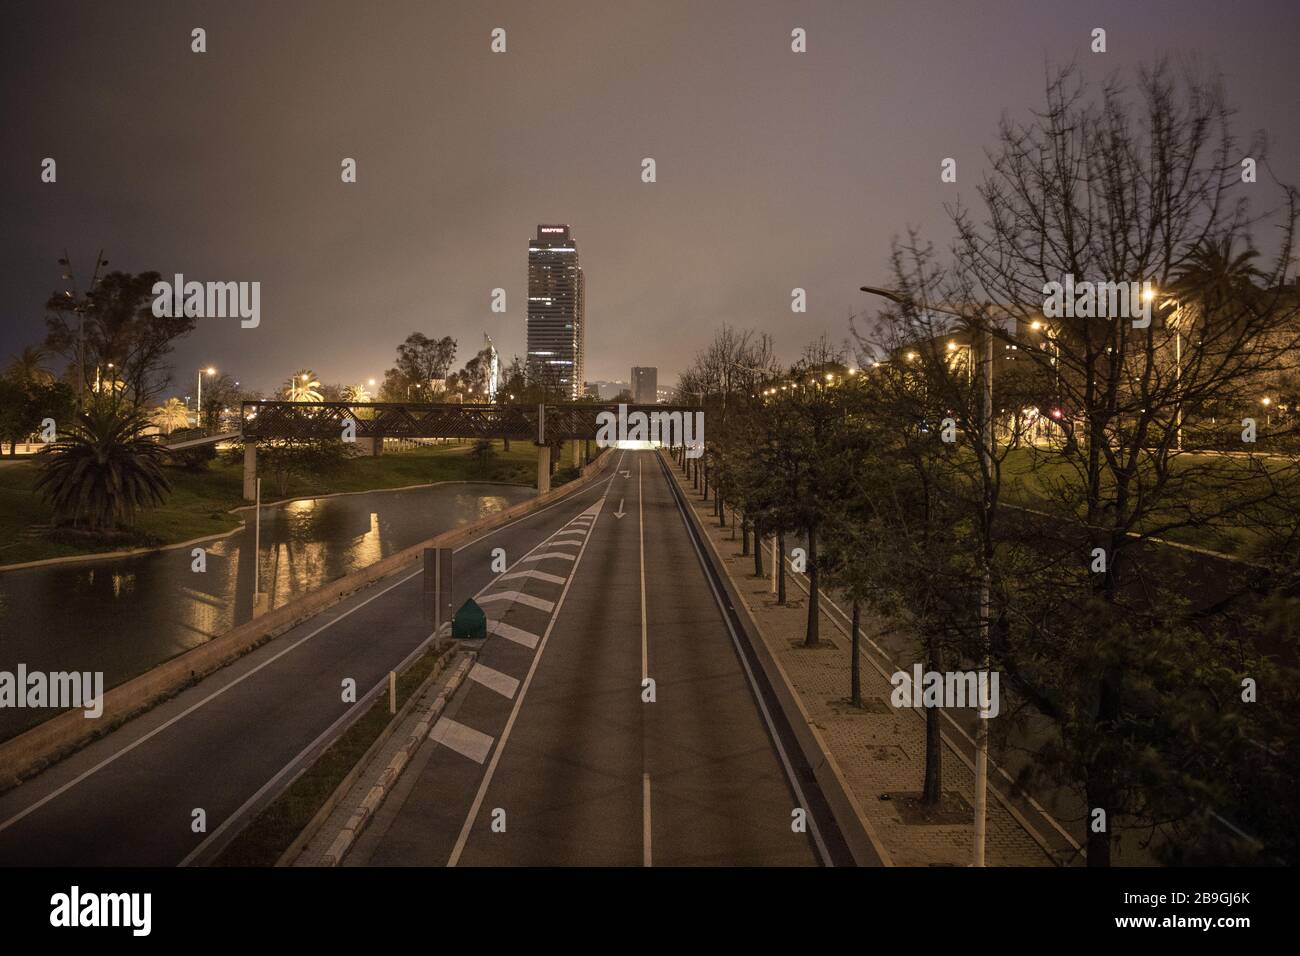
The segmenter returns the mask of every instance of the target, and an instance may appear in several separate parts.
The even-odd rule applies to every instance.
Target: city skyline
[[[196,935],[339,943],[475,880],[565,871],[521,896],[552,916],[594,874],[597,911],[631,897],[595,869],[715,870],[729,890],[783,900],[814,885],[800,870],[853,867],[840,909],[869,897],[890,916],[867,937],[920,939],[941,913],[976,904],[984,936],[1121,934],[1130,928],[1245,929],[1278,921],[1281,874],[1300,857],[1300,588],[1300,140],[1293,85],[1298,0],[909,0],[671,0],[454,3],[402,0],[205,4],[182,0],[13,3],[0,42],[7,147],[0,158],[0,862],[8,936],[84,926],[184,943]]]
[[[1300,181],[1300,142],[1285,89],[1299,11],[1290,3],[1260,3],[1231,30],[1223,30],[1219,3],[1203,3],[1091,4],[1085,15],[1066,2],[1002,4],[995,10],[949,9],[939,30],[925,6],[860,10],[849,5],[663,4],[637,14],[562,2],[550,10],[509,2],[492,12],[381,4],[352,44],[339,45],[330,26],[350,8],[319,4],[320,17],[296,17],[288,7],[245,12],[160,7],[138,21],[92,5],[22,5],[13,11],[3,40],[7,133],[25,147],[0,155],[6,225],[0,296],[6,311],[0,362],[44,338],[44,301],[62,286],[58,261],[66,246],[82,283],[101,247],[114,269],[263,283],[263,321],[257,330],[206,320],[175,350],[173,395],[187,394],[193,369],[213,366],[268,394],[301,365],[336,383],[381,379],[397,344],[413,331],[458,339],[464,353],[487,332],[506,359],[523,354],[527,275],[519,265],[518,236],[538,222],[569,221],[582,238],[592,285],[586,379],[614,380],[635,360],[655,367],[671,383],[721,321],[771,333],[784,360],[822,333],[842,340],[848,316],[866,307],[857,288],[887,275],[890,239],[912,224],[940,243],[950,234],[944,204],[973,201],[998,120],[1041,105],[1044,65],[1074,62],[1093,79],[1192,49],[1206,66],[1223,68],[1242,132],[1269,129],[1271,170],[1280,181]],[[1109,52],[1091,54],[1087,37],[1096,25],[1109,28]],[[188,37],[199,19],[209,34],[207,53],[190,53]],[[499,25],[509,32],[508,53],[492,54],[488,34]],[[788,36],[796,25],[807,30],[808,54],[792,54]],[[58,159],[58,183],[39,181],[44,157]],[[940,160],[957,159],[957,183],[940,182]],[[357,182],[340,182],[342,159],[356,160]],[[795,287],[807,291],[807,313],[790,310]],[[913,105],[923,100],[934,108],[924,123],[914,122]],[[641,162],[656,159],[657,182],[642,182]],[[490,308],[496,287],[507,291],[507,312]],[[277,53],[290,36],[297,52],[291,64]],[[388,90],[425,90],[419,102]],[[914,38],[925,36],[927,56],[917,59]],[[60,70],[42,67],[58,53]]]

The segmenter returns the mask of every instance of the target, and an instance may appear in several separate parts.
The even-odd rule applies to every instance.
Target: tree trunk
[[[1109,867],[1111,855],[1111,830],[1114,825],[1115,810],[1111,798],[1112,774],[1107,757],[1093,757],[1087,764],[1085,786],[1088,802],[1085,824],[1087,828],[1087,864],[1091,867]],[[1114,725],[1120,715],[1120,676],[1116,668],[1110,667],[1103,672],[1099,691],[1096,724],[1097,732],[1103,734]],[[1105,829],[1101,832],[1094,832],[1093,813],[1099,809],[1105,813]]]
[[[762,556],[763,548],[763,544],[759,522],[756,519],[753,523],[754,545],[754,568],[755,576],[761,580],[764,576],[763,560]]]
[[[805,646],[816,646],[819,642],[819,596],[816,536],[816,527],[811,527],[807,531],[808,551],[807,559],[808,565],[809,591],[808,613]]]
[[[778,547],[778,551],[776,558],[778,565],[778,604],[785,605],[786,599],[785,539],[783,531],[777,535]]]
[[[749,552],[749,521],[742,513],[741,522],[741,526],[742,556],[748,556]]]
[[[942,760],[941,711],[938,707],[924,707],[926,727],[924,779],[921,800],[922,805],[937,807],[942,803]],[[934,642],[931,638],[927,643],[927,671],[941,673],[940,655]]]
[[[851,639],[851,681],[850,700],[853,706],[862,707],[860,673],[860,643],[859,639],[860,627],[860,603],[855,599],[852,604]]]

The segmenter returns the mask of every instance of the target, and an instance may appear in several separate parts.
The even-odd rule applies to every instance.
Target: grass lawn
[[[1225,491],[1235,498],[1246,499],[1270,495],[1272,482],[1288,485],[1296,480],[1295,464],[1281,457],[1258,457],[1253,463],[1244,457],[1186,452],[1175,458],[1172,469],[1176,475],[1177,497],[1172,487],[1163,493],[1161,505],[1143,526],[1149,528],[1159,527],[1164,519],[1185,520],[1190,513],[1211,516],[1225,504],[1221,499]],[[1008,453],[1002,464],[1005,501],[1028,508],[1045,508],[1058,486],[1079,487],[1079,477],[1073,466],[1050,452],[1018,448]],[[1247,558],[1265,543],[1264,525],[1270,524],[1270,510],[1266,505],[1253,509],[1249,523],[1244,517],[1236,521],[1208,520],[1206,524],[1181,527],[1163,533],[1163,539]],[[1272,476],[1270,480],[1251,468],[1263,468]],[[1285,515],[1277,513],[1279,522]]]
[[[381,692],[365,713],[354,723],[268,807],[256,816],[215,861],[216,866],[273,866],[353,769],[394,718],[390,717],[388,693]],[[397,708],[401,709],[432,671],[438,660],[450,648],[435,648],[427,651],[397,678]]]
[[[139,512],[133,530],[110,541],[92,541],[51,528],[52,512],[34,488],[40,469],[33,461],[0,464],[0,565],[102,551],[161,546],[228,531],[239,526],[241,518],[228,512],[242,504],[242,463],[226,461],[220,455],[203,471],[193,472],[171,467],[165,470],[173,488],[164,506]],[[536,482],[536,449],[531,443],[514,441],[509,452],[496,440],[493,459],[482,469],[471,455],[472,443],[426,447],[351,460],[335,473],[292,479],[286,498],[374,490],[454,480],[488,480],[530,485]],[[571,461],[571,447],[564,448],[552,484],[560,484],[577,474],[563,465]],[[263,475],[263,502],[279,499],[272,481]]]

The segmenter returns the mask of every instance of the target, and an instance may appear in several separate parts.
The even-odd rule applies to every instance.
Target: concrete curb
[[[329,848],[322,856],[321,865],[325,867],[337,867],[378,810],[383,801],[430,732],[433,725],[445,708],[447,703],[459,688],[477,657],[477,652],[471,651],[462,661],[402,746],[393,757],[377,783],[368,793]]]
[[[459,649],[447,647],[436,661],[430,672],[398,711],[336,787],[318,810],[273,865],[279,867],[291,866],[324,824],[360,776],[364,773],[380,750],[401,725],[424,694],[460,655]]]
[[[770,650],[707,530],[687,498],[687,513],[705,544],[732,608],[736,610],[745,635],[819,785],[856,864],[860,866],[893,866],[892,858],[853,794],[840,768],[808,714],[783,668]],[[688,491],[676,470],[676,463],[668,458],[666,463],[681,492],[686,495]]]
[[[484,519],[444,533],[393,554],[361,570],[345,576],[185,652],[105,692],[101,717],[90,721],[78,710],[68,710],[0,744],[0,793],[93,740],[104,735],[144,711],[364,587],[421,562],[424,548],[457,546],[590,486],[608,469],[615,456],[603,453],[579,478]]]

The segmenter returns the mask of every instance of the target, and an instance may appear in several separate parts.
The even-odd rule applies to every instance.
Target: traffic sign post
[[[431,624],[434,634],[438,634],[442,626],[451,622],[453,611],[452,597],[453,577],[453,550],[449,548],[425,548],[424,554],[423,590],[425,602],[426,620]]]

